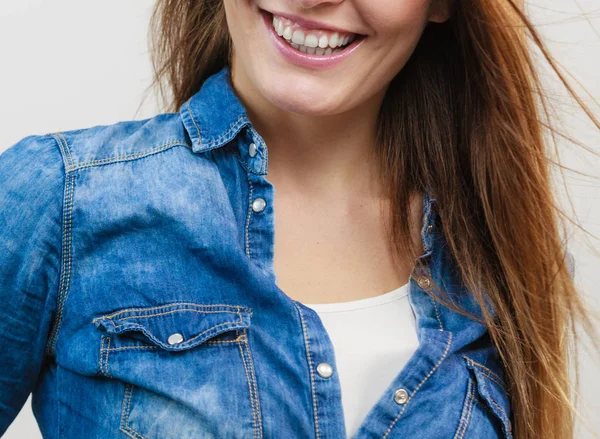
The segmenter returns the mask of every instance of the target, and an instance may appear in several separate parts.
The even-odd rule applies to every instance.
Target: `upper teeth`
[[[302,45],[311,48],[317,48],[325,49],[329,47],[333,49],[337,47],[343,46],[354,40],[355,34],[340,34],[336,32],[331,33],[321,30],[317,32],[305,32],[297,27],[294,23],[288,20],[274,16],[273,19],[273,26],[278,35],[289,41],[298,45]]]

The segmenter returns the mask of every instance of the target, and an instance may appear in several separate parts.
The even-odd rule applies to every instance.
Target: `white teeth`
[[[292,36],[292,42],[293,42],[300,45],[304,45],[305,36],[303,31],[298,29],[296,30],[295,30]]]
[[[287,40],[290,45],[303,53],[321,55],[328,55],[339,52],[344,49],[340,47],[347,45],[355,39],[355,35],[352,34],[341,36],[336,32],[330,35],[324,34],[319,37],[310,33],[305,35],[303,31],[299,29],[292,31],[292,26],[285,26],[282,20],[274,16],[272,21],[273,27],[277,34]]]
[[[324,49],[325,48],[328,46],[328,39],[327,35],[322,35],[319,39],[318,45],[319,47]]]
[[[333,48],[337,47],[339,37],[337,32],[334,32],[329,38],[329,45],[332,49]]]
[[[304,45],[308,46],[306,47],[316,48],[318,45],[319,41],[317,37],[313,34],[308,34],[307,36],[306,34]]]
[[[283,33],[283,25],[281,21],[276,17],[273,17],[273,26],[279,36],[281,36]]]

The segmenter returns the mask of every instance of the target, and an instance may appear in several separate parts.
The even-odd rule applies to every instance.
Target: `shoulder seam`
[[[70,172],[86,168],[106,165],[121,162],[134,160],[156,154],[177,146],[182,146],[191,149],[190,145],[183,141],[177,139],[167,141],[154,148],[140,152],[118,156],[108,157],[104,159],[91,160],[83,162],[69,162],[68,171]]]
[[[50,135],[56,142],[61,154],[65,170],[63,199],[62,222],[61,257],[60,271],[56,309],[56,315],[46,347],[46,351],[49,355],[53,354],[58,333],[62,319],[62,313],[70,282],[71,264],[71,234],[72,212],[74,185],[74,175],[69,169],[72,162],[71,152],[68,144],[62,133],[51,133]]]
[[[70,168],[72,165],[73,161],[70,149],[68,144],[62,133],[58,132],[48,134],[57,142],[57,143],[60,150],[64,165],[66,173],[70,172]]]

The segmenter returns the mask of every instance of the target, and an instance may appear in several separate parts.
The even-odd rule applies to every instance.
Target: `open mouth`
[[[346,32],[335,31],[324,29],[307,28],[287,18],[273,14],[267,11],[261,10],[271,24],[273,29],[280,39],[291,47],[301,52],[312,55],[323,56],[327,56],[341,52],[353,44],[353,42],[364,39],[364,35]]]

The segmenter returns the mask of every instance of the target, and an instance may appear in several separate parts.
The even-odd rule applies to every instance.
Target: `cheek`
[[[245,30],[243,25],[247,18],[243,17],[247,9],[242,6],[244,6],[240,0],[224,0],[223,3],[225,8],[227,24],[231,37],[235,42],[243,40]]]
[[[361,14],[373,30],[375,35],[379,37],[388,38],[396,36],[406,38],[412,35],[418,37],[427,22],[431,0],[361,0]]]

